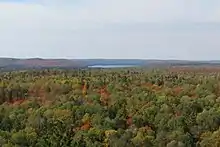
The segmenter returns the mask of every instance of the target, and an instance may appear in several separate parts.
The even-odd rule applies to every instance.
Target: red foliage
[[[149,82],[145,84],[147,88],[148,87],[151,88],[153,86],[151,82],[150,84]]]
[[[132,125],[133,121],[132,122],[132,118],[133,117],[129,116],[126,121],[127,125],[130,126]]]
[[[110,93],[108,92],[106,87],[102,88],[101,87],[100,92],[101,98],[100,99],[102,103],[106,105],[107,104],[109,99]]]
[[[24,98],[18,98],[14,99],[12,101],[8,102],[8,104],[15,105],[19,105],[23,103],[26,99]]]
[[[183,88],[178,86],[176,88],[175,86],[172,90],[172,91],[175,96],[180,94],[183,90]]]
[[[177,117],[181,116],[181,112],[180,111],[176,111],[178,112],[175,112],[175,116]]]
[[[90,122],[87,122],[83,125],[82,125],[80,129],[83,130],[88,130],[92,127],[91,126]]]
[[[82,94],[85,96],[87,93],[87,85],[85,83],[82,88]]]
[[[32,65],[37,66],[59,66],[63,65],[63,63],[56,60],[51,60],[53,59],[49,60],[46,60],[34,59],[30,59],[28,60],[20,61],[24,63],[23,64],[30,66],[34,66]]]

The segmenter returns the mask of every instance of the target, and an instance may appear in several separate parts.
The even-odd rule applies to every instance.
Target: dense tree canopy
[[[127,69],[60,70],[22,71],[0,73],[0,146],[5,147],[49,147],[112,147],[195,147],[220,147],[220,71],[204,70],[159,70],[131,69]]]

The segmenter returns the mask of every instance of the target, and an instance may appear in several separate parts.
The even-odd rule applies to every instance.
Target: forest
[[[57,69],[29,70],[5,72],[0,72],[0,146],[3,147],[220,147],[220,68],[182,68],[154,69],[135,68],[113,69],[91,69],[77,70]]]

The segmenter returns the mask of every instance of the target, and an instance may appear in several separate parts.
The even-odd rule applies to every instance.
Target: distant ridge
[[[157,60],[152,59],[148,60],[140,59],[53,59],[33,58],[26,59],[10,58],[0,58],[0,69],[3,70],[17,70],[22,69],[43,68],[87,68],[93,66],[99,66],[120,65],[129,65],[145,67],[157,67],[178,66],[219,66],[220,68],[220,60],[202,61],[198,61],[178,60]]]

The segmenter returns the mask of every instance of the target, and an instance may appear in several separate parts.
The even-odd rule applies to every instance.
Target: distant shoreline
[[[10,70],[31,69],[35,69],[56,68],[74,69],[79,68],[120,68],[131,67],[156,68],[173,67],[178,66],[185,67],[190,66],[190,67],[194,66],[198,67],[211,66],[220,67],[220,60],[200,61],[175,60],[154,60],[132,59],[52,59],[32,58],[28,59],[8,58],[0,58],[0,69],[3,70]]]

